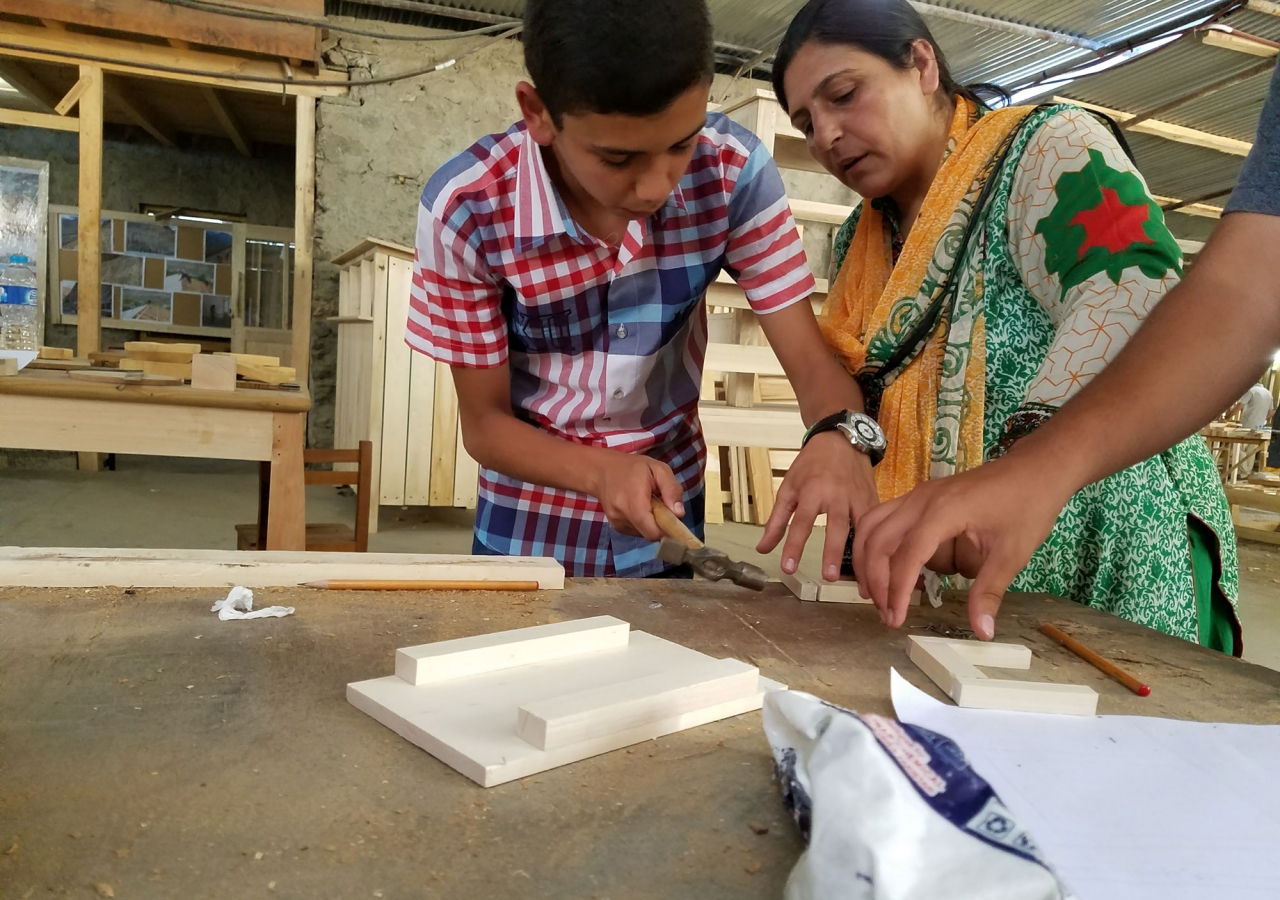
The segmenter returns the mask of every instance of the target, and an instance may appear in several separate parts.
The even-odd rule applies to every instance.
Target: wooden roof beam
[[[38,107],[41,112],[52,113],[57,105],[60,98],[55,92],[46,86],[25,66],[16,60],[0,58],[0,77]]]
[[[117,78],[105,78],[104,83],[104,94],[130,121],[144,130],[164,146],[175,150],[177,145],[171,130],[133,92]]]
[[[1172,141],[1205,148],[1236,156],[1247,156],[1252,148],[1252,142],[1230,138],[1160,120],[1146,119],[1125,130],[1151,135]],[[1136,114],[1064,97],[1055,97],[1054,102],[1072,104],[1107,115],[1121,125],[1135,118]]]
[[[319,60],[320,26],[309,24],[261,20],[219,12],[216,3],[207,3],[203,9],[176,5],[158,0],[27,0],[3,0],[0,5],[7,13],[38,18],[51,28],[62,22],[84,27],[163,38],[174,37],[235,52],[302,58],[314,63]],[[234,4],[248,10],[323,21],[323,0],[261,0],[257,3]]]
[[[109,72],[237,90],[278,95],[282,93],[303,96],[335,96],[347,93],[348,77],[323,70],[315,74],[295,69],[293,80],[285,84],[279,63],[272,61],[199,50],[186,50],[89,34],[59,32],[6,20],[0,30],[0,57],[35,59],[63,65],[77,65],[90,61]],[[267,81],[237,81],[235,75],[271,79]]]
[[[225,104],[224,100],[213,87],[203,86],[200,90],[205,97],[215,117],[240,154],[248,158],[253,157],[251,143],[240,125]]]
[[[1275,42],[1224,26],[1214,26],[1203,33],[1202,41],[1205,45],[1266,58],[1272,58],[1280,54],[1280,45]]]

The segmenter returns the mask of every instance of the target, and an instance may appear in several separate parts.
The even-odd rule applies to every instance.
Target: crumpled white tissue
[[[286,616],[295,613],[294,607],[274,606],[253,610],[253,591],[242,586],[234,586],[226,598],[213,604],[211,611],[218,613],[221,621]]]

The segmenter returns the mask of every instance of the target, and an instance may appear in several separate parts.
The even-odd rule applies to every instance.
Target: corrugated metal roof
[[[1095,54],[1079,44],[1083,38],[1105,48],[1124,48],[1231,7],[1222,0],[1000,0],[929,0],[930,4],[956,13],[992,17],[1001,22],[975,23],[925,9],[925,17],[960,82],[994,82],[1008,88],[1022,88],[1051,74],[1092,63]],[[1124,65],[1056,87],[1054,93],[1129,113],[1142,113],[1211,86],[1260,63],[1260,57],[1205,45],[1193,35]],[[1130,134],[1137,161],[1157,194],[1181,198],[1198,197],[1233,184],[1242,161],[1240,156],[1146,134]],[[762,53],[766,70],[769,55],[803,0],[708,0],[716,27],[721,67],[730,71]],[[1253,139],[1270,76],[1264,73],[1162,113],[1158,120],[1246,142]],[[447,19],[376,5],[380,0],[326,0],[329,13],[366,16],[394,21],[438,25]],[[1242,9],[1220,18],[1220,24],[1266,39],[1280,41],[1280,17]],[[435,6],[514,18],[523,14],[524,0],[429,0]],[[1171,215],[1169,221],[1175,230],[1196,238],[1210,220]],[[1051,40],[1015,26],[1025,26],[1071,36],[1070,43]]]

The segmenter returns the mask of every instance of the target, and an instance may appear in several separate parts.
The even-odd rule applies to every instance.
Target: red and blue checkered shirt
[[[657,215],[631,223],[617,253],[574,223],[523,123],[483,139],[442,166],[428,182],[421,199],[406,340],[412,348],[455,367],[510,366],[512,407],[521,419],[563,440],[651,456],[668,464],[684,488],[688,524],[701,532],[705,454],[697,410],[707,333],[703,293],[723,268],[742,286],[755,312],[771,313],[807,297],[815,288],[776,165],[754,134],[714,112],[701,132],[688,170]],[[482,467],[475,530],[478,542],[502,555],[554,556],[571,576],[642,576],[663,570],[654,544],[613,531],[598,500],[588,495],[524,482]]]

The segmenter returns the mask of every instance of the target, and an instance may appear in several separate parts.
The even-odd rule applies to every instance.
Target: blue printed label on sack
[[[27,306],[33,307],[37,305],[37,290],[33,287],[14,285],[0,285],[0,304],[8,305]]]
[[[956,827],[991,845],[1049,868],[1037,846],[984,779],[973,771],[959,746],[948,738],[923,728],[872,715],[862,715],[861,719],[930,806]]]

